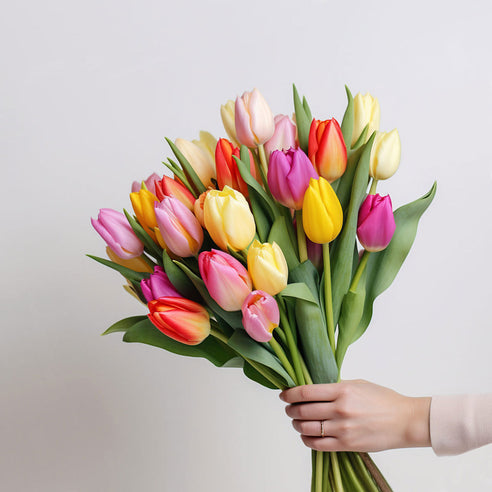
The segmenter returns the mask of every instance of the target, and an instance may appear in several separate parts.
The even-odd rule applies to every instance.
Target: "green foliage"
[[[296,118],[296,124],[298,132],[298,136],[300,147],[307,155],[308,151],[309,134],[312,121],[312,117],[311,112],[309,106],[305,97],[304,97],[302,103],[300,98],[295,84],[293,84],[293,90],[294,106]]]
[[[133,270],[106,259],[91,255],[87,254],[88,257],[96,261],[117,271],[122,275],[129,281],[134,281],[139,283],[143,278],[148,278],[150,274],[146,272],[137,272]]]
[[[125,332],[133,326],[139,322],[148,318],[144,314],[139,316],[134,316],[122,319],[116,322],[112,325],[104,332],[100,335],[106,335],[111,333],[120,332]]]

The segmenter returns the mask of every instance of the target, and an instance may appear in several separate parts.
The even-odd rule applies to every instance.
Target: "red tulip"
[[[195,199],[191,192],[181,183],[167,176],[163,176],[162,180],[155,182],[156,195],[160,202],[167,196],[173,196],[183,203],[189,210],[193,211]]]
[[[148,315],[150,320],[162,333],[175,340],[184,344],[191,345],[196,345],[202,342],[210,333],[210,320],[207,310],[201,305],[193,301],[184,298],[172,297],[162,297],[147,303],[150,311]]]

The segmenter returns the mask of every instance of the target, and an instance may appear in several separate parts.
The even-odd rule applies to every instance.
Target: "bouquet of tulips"
[[[241,367],[247,377],[268,388],[279,389],[306,384],[338,382],[346,349],[364,333],[370,322],[375,298],[391,285],[413,243],[419,219],[434,198],[435,183],[427,194],[393,212],[390,197],[376,194],[377,182],[393,176],[400,163],[400,139],[397,131],[379,132],[379,102],[369,94],[352,96],[346,88],[348,103],[341,125],[334,118],[322,121],[313,118],[305,97],[301,99],[294,85],[294,117],[273,114],[257,88],[220,107],[227,138],[216,139],[207,132],[201,132],[199,141],[167,140],[173,155],[164,162],[173,177],[154,174],[144,181],[134,183],[129,197],[135,214],[103,208],[91,223],[106,242],[109,259],[88,256],[120,273],[126,280],[125,290],[148,307],[148,314],[119,320],[104,333],[124,332],[123,341],[146,343],[180,355],[206,358],[218,367]],[[391,489],[366,453],[342,453],[313,451],[312,491],[382,491]]]

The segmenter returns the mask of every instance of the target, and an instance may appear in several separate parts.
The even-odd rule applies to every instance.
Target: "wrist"
[[[405,447],[426,447],[431,446],[429,422],[431,397],[407,397],[408,409],[406,423],[406,428],[404,432],[404,437]]]

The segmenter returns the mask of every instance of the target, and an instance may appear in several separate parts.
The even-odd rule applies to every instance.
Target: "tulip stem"
[[[376,192],[376,191],[378,180],[374,178],[372,178],[372,181],[369,193],[370,195],[374,195]]]
[[[335,343],[335,330],[333,314],[332,295],[331,276],[329,243],[324,243],[323,246],[324,278],[325,300],[325,312],[327,325],[328,335],[331,347],[334,354],[336,350]]]
[[[323,492],[323,452],[321,451],[316,451],[316,466],[315,491],[318,492]]]
[[[330,460],[331,464],[334,483],[334,488],[335,492],[343,492],[344,490],[341,476],[337,453],[335,452],[330,452]]]
[[[353,278],[349,289],[350,291],[355,292],[357,288],[360,279],[363,273],[368,261],[370,255],[370,251],[364,250],[364,252],[359,263],[357,267],[357,269]]]
[[[294,382],[295,385],[298,385],[296,374],[293,368],[284,351],[276,339],[272,335],[272,338],[269,343],[272,348],[286,370],[287,372]]]
[[[302,355],[299,355],[302,369],[306,385],[307,384],[314,384],[312,379],[309,373],[309,371],[303,358]]]
[[[293,362],[296,377],[298,385],[302,385],[306,384],[299,357],[299,353],[292,332],[291,328],[286,311],[285,303],[283,299],[279,296],[277,296],[279,307],[280,317],[280,321],[285,333],[290,354]]]
[[[263,144],[259,144],[261,145],[258,145],[258,152],[260,160],[261,168],[266,178],[268,171],[268,164]]]
[[[153,268],[156,266],[156,263],[149,258],[144,252],[140,257],[150,266]]]
[[[295,213],[296,221],[297,235],[299,254],[299,259],[301,263],[302,263],[308,259],[306,240],[305,232],[303,228],[302,217],[302,209],[300,210],[296,210]]]
[[[215,328],[211,326],[210,334],[225,344],[229,348],[233,350],[242,358],[247,362],[259,373],[266,379],[275,386],[279,389],[283,390],[287,388],[286,384],[272,373],[265,368],[260,364],[250,359],[245,357],[232,347],[228,343],[228,339],[225,335]]]

